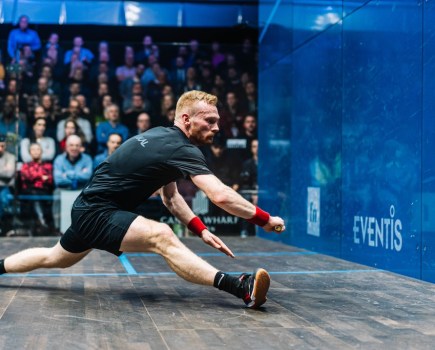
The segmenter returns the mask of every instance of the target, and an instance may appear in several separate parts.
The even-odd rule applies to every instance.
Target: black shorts
[[[72,224],[60,239],[60,243],[63,248],[69,252],[74,253],[80,253],[93,248],[107,251],[118,256],[123,253],[119,250],[122,241],[129,227],[138,215],[131,212],[110,208],[73,208],[71,214]]]

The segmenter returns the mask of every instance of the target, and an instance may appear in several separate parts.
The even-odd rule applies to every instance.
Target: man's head
[[[134,110],[142,110],[144,107],[144,101],[142,95],[138,94],[134,94],[132,97],[132,99],[131,103]]]
[[[149,114],[144,112],[145,113],[140,113],[137,118],[137,126],[139,133],[144,132],[150,128],[150,118]]]
[[[74,47],[82,47],[84,43],[82,37],[80,36],[78,36],[73,39],[73,43]]]
[[[78,117],[80,113],[80,106],[79,102],[75,99],[71,99],[69,102],[69,104],[68,111],[71,117]]]
[[[25,30],[28,28],[29,18],[27,15],[21,15],[19,19],[18,25],[19,23],[19,28],[24,31]]]
[[[251,146],[251,152],[254,157],[256,157],[258,154],[258,141],[259,140],[255,139],[253,141],[252,139]]]
[[[119,120],[119,107],[113,103],[105,108],[104,114],[106,119],[110,122],[113,123],[117,123]]]
[[[51,33],[49,37],[48,41],[51,45],[55,45],[58,44],[59,40],[59,35],[56,33]]]
[[[250,115],[247,115],[244,117],[243,126],[245,133],[250,134],[252,134],[255,130],[257,126],[256,119],[254,116]]]
[[[183,94],[179,99],[176,106],[175,125],[179,127],[186,135],[192,143],[200,145],[211,144],[214,136],[219,130],[218,122],[220,118],[217,109],[217,98],[216,96],[200,91],[194,90]]]
[[[45,93],[48,89],[48,83],[47,78],[43,77],[40,77],[38,80],[38,91],[42,93]]]
[[[0,134],[0,157],[2,157],[3,156],[6,149],[6,135]]]
[[[117,133],[113,133],[109,135],[108,140],[106,144],[107,145],[108,155],[110,155],[121,145],[123,140],[121,135]]]
[[[46,119],[47,116],[45,111],[43,107],[39,105],[37,107],[36,105],[34,112],[34,116],[35,120],[39,118]]]
[[[66,140],[66,152],[69,158],[72,159],[77,159],[80,155],[82,151],[82,142],[80,137],[76,135],[72,135],[68,136]]]
[[[35,142],[36,143],[31,143],[29,147],[29,152],[31,157],[33,161],[37,162],[41,160],[42,156],[42,149],[41,145]]]

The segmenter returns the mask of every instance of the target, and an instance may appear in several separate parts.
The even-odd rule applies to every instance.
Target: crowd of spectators
[[[176,101],[182,93],[192,90],[202,90],[218,96],[220,103],[218,107],[221,117],[220,132],[211,146],[202,149],[213,171],[228,185],[237,190],[243,188],[256,189],[256,179],[246,175],[246,161],[256,161],[256,153],[251,152],[251,142],[257,138],[256,48],[248,38],[236,48],[224,51],[218,41],[201,45],[195,38],[184,44],[172,45],[172,54],[163,55],[158,43],[149,35],[145,35],[142,43],[123,45],[123,60],[119,62],[112,58],[111,41],[100,41],[93,50],[79,34],[73,39],[72,46],[63,42],[57,33],[53,33],[45,40],[41,41],[37,32],[29,28],[28,16],[22,16],[16,29],[10,31],[7,49],[7,57],[3,56],[0,68],[0,217],[7,206],[7,200],[13,192],[43,195],[52,193],[55,188],[80,189],[85,185],[95,168],[99,164],[128,138],[158,126],[169,126],[173,124]],[[44,202],[35,200],[31,206],[38,224],[47,226],[50,221]]]

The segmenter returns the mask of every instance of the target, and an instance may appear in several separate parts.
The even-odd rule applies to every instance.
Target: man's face
[[[42,154],[42,150],[40,145],[36,144],[32,144],[30,147],[30,148],[29,152],[32,158],[32,160],[36,161],[41,159]]]
[[[71,137],[73,138],[68,138],[66,146],[66,151],[69,157],[74,158],[76,158],[80,155],[82,146],[80,139],[75,137]]]
[[[43,92],[47,91],[48,87],[47,79],[45,78],[40,78],[38,81],[38,90]]]
[[[0,157],[2,157],[5,151],[6,147],[6,142],[0,142]]]
[[[28,27],[28,18],[24,16],[22,17],[21,17],[19,22],[19,26],[21,30],[26,30]]]
[[[120,146],[122,142],[122,138],[118,135],[112,134],[114,135],[110,135],[108,141],[107,140],[108,153],[111,154]]]
[[[119,119],[119,112],[118,108],[114,106],[111,106],[107,108],[107,120],[113,122],[117,122]]]
[[[186,126],[190,134],[190,138],[193,143],[200,145],[211,144],[215,135],[219,130],[218,122],[220,118],[217,110],[216,106],[209,105],[201,100],[194,106],[192,115],[190,115],[188,119],[188,123]]]
[[[149,129],[150,125],[150,118],[148,114],[144,113],[143,113],[139,115],[137,121],[137,128],[142,132]]]
[[[78,101],[74,100],[72,101],[70,101],[69,108],[69,113],[74,116],[77,116],[79,113],[79,105]]]
[[[252,116],[247,116],[244,121],[244,122],[243,126],[246,131],[251,132],[255,130],[256,126],[256,121],[254,117]]]
[[[143,106],[143,101],[141,97],[136,95],[134,96],[133,96],[132,100],[132,104],[133,108],[137,109],[141,109]]]

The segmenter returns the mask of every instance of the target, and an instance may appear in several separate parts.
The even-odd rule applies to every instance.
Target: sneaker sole
[[[264,304],[267,300],[267,295],[266,297],[270,284],[270,276],[267,271],[261,268],[255,271],[255,281],[253,293],[254,299],[255,297],[254,304],[250,307],[253,308],[257,308]]]

